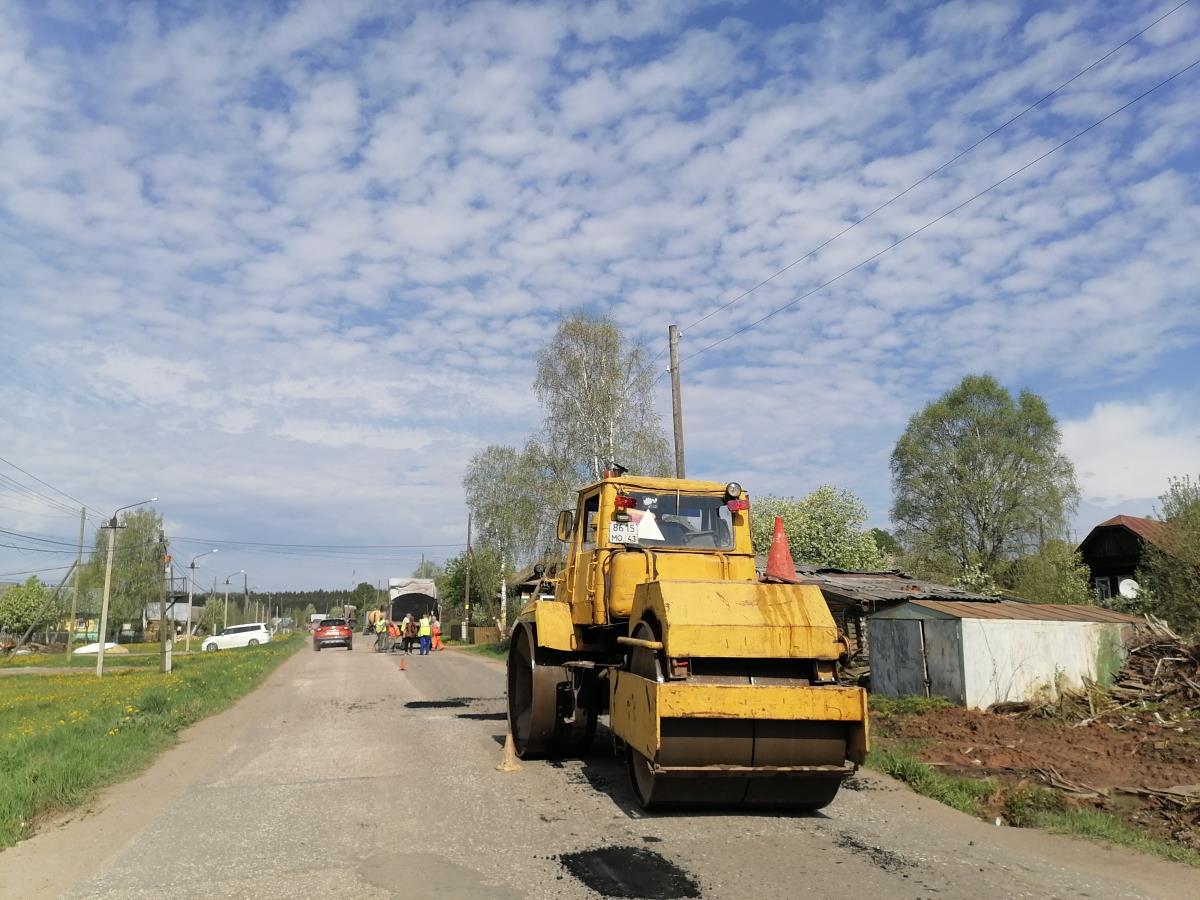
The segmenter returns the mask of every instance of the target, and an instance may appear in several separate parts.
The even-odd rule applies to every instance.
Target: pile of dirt
[[[986,713],[949,706],[882,721],[877,732],[884,746],[914,748],[919,759],[949,773],[991,777],[1009,783],[1027,782],[1059,791],[1072,805],[1103,809],[1173,842],[1200,850],[1200,642],[1182,640],[1161,623],[1151,622],[1109,688],[1092,685],[1082,694],[1065,696],[1051,703],[999,705]]]

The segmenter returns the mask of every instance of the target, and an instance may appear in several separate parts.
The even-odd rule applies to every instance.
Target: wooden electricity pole
[[[678,352],[679,334],[678,325],[669,325],[669,343],[673,420],[675,460],[676,477],[681,479],[686,477],[685,472],[685,460],[682,410]]]
[[[166,553],[167,545],[164,532],[160,531],[159,544],[164,571],[163,593],[161,599],[159,621],[160,655],[160,671],[165,674],[172,672],[172,664],[171,653],[174,635],[173,611],[168,619],[169,602],[171,598],[171,557]],[[171,630],[168,636],[168,626]],[[173,609],[173,603],[169,607]]]
[[[467,533],[467,543],[465,559],[465,576],[464,599],[465,611],[462,632],[462,638],[465,643],[469,641],[470,603],[471,546],[472,515],[468,512]]]
[[[71,603],[68,623],[67,662],[68,667],[72,664],[72,652],[76,626],[77,606],[79,591],[79,574],[82,567],[82,558],[86,516],[86,506],[81,507],[79,537]]]

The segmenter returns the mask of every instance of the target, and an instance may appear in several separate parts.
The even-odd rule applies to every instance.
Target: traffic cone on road
[[[794,563],[787,540],[781,516],[775,516],[774,530],[765,573],[767,579],[784,582],[797,583],[798,579]]]
[[[406,671],[406,662],[404,658],[399,659],[399,671]]]
[[[517,762],[514,743],[512,737],[511,730],[506,735],[504,745],[502,762],[495,767],[498,772],[514,772],[522,770],[523,767]]]

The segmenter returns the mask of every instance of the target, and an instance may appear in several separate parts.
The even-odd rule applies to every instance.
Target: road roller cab
[[[598,716],[608,711],[615,742],[627,754],[632,786],[644,806],[708,804],[819,808],[832,800],[841,782],[865,757],[867,746],[866,695],[860,688],[838,686],[835,669],[846,648],[817,586],[758,581],[750,533],[748,497],[740,485],[611,474],[580,491],[577,508],[559,514],[559,538],[568,544],[566,564],[555,579],[553,599],[535,599],[523,609],[511,637],[508,673],[509,721],[519,756],[579,754],[591,744]]]

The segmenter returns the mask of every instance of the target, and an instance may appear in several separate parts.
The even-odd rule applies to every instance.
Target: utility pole
[[[669,343],[673,420],[675,460],[676,478],[685,478],[685,465],[683,423],[678,353],[679,334],[678,325],[669,325]]]
[[[501,640],[504,640],[507,634],[507,616],[506,567],[502,560],[501,565],[500,606],[500,612],[499,619]]]
[[[464,596],[465,612],[462,630],[462,640],[467,643],[469,639],[470,605],[470,583],[471,561],[471,541],[472,519],[471,513],[468,513],[466,558],[465,563],[465,579]]]
[[[109,523],[101,527],[109,531],[109,538],[102,599],[101,614],[98,635],[98,644],[96,668],[97,677],[103,677],[106,634],[113,561],[118,527],[115,514]]]
[[[77,610],[77,604],[79,593],[79,575],[82,564],[82,557],[86,515],[86,506],[81,508],[78,546],[69,619],[68,624],[68,638],[66,650],[67,656],[67,666],[71,665],[73,660],[72,653],[76,622]]]
[[[157,496],[147,500],[121,507],[115,510],[108,523],[102,527],[110,531],[105,577],[102,598],[101,615],[98,638],[98,646],[96,670],[97,677],[102,677],[105,651],[105,643],[113,561],[117,530],[126,526],[118,525],[117,514],[124,510],[133,508],[157,501]]]
[[[185,632],[185,651],[190,653],[190,643],[192,627],[192,613],[194,592],[196,560],[192,560],[189,567],[188,590],[188,605]]]
[[[189,571],[188,586],[188,605],[186,625],[185,644],[185,651],[190,653],[190,643],[192,628],[192,612],[195,583],[196,561],[204,556],[220,552],[216,549],[214,549],[198,555],[191,560],[188,567]]]
[[[171,673],[172,667],[171,652],[174,634],[173,619],[173,613],[168,624],[168,604],[171,592],[171,557],[166,552],[166,543],[165,534],[160,530],[159,544],[162,551],[162,557],[164,568],[164,584],[160,607],[159,627],[160,639],[160,671],[164,674]],[[168,638],[168,626],[172,634]]]

